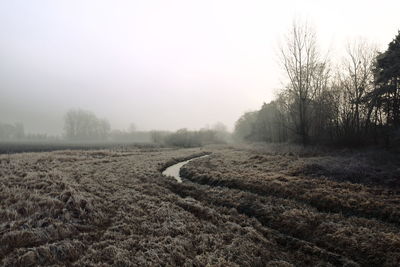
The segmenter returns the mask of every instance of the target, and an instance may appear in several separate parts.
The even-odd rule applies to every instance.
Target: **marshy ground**
[[[191,149],[146,148],[123,150],[112,149],[88,151],[82,150],[0,155],[0,264],[6,266],[60,265],[81,266],[207,266],[400,266],[400,160],[396,155],[381,151],[352,152],[348,151],[327,152],[281,147],[220,146]],[[192,161],[183,167],[181,173],[185,178],[182,184],[160,174],[170,164],[209,152],[210,156]]]

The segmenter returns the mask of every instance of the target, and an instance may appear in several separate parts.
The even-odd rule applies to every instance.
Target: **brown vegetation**
[[[215,153],[210,157],[189,163],[182,169],[182,173],[193,182],[214,187],[196,196],[202,201],[235,209],[241,213],[255,218],[265,227],[276,230],[283,234],[305,241],[327,252],[336,254],[365,266],[398,266],[400,262],[400,183],[398,174],[399,158],[388,153],[380,152],[381,159],[376,153],[366,152],[317,155],[312,151],[303,151],[303,154],[290,152],[286,154],[276,153],[276,149],[238,150],[229,149]],[[370,175],[377,175],[372,180]],[[382,168],[381,173],[375,170]],[[353,179],[353,175],[357,175],[357,179]],[[185,190],[189,196],[190,191]]]
[[[6,266],[59,265],[86,266],[108,265],[127,266],[150,266],[155,265],[184,266],[324,266],[398,266],[400,262],[399,196],[395,188],[366,183],[346,183],[346,176],[335,170],[346,163],[347,169],[355,164],[331,154],[320,156],[315,152],[298,153],[288,152],[284,155],[273,150],[250,150],[246,148],[229,148],[221,146],[204,149],[163,149],[155,148],[123,150],[69,151],[0,155],[0,264]],[[180,184],[160,174],[161,170],[179,160],[187,159],[212,151],[212,156],[193,161],[182,169],[182,174],[191,180]],[[392,172],[384,171],[382,175],[387,180],[394,180],[398,170],[392,168]],[[371,157],[363,154],[366,159],[359,164],[367,164]],[[374,168],[388,166],[392,160]],[[355,155],[348,153],[349,158]]]

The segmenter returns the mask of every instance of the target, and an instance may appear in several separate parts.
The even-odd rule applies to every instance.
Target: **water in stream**
[[[180,175],[180,169],[186,164],[191,161],[209,156],[210,155],[206,155],[194,158],[193,158],[189,160],[180,162],[169,167],[162,172],[162,174],[166,176],[170,176],[176,179],[176,181],[180,183],[182,182],[182,178]]]

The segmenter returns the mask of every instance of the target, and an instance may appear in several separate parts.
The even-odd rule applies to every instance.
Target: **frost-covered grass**
[[[326,252],[334,253],[364,266],[400,266],[400,203],[399,176],[397,176],[399,159],[387,152],[381,151],[348,152],[344,154],[313,151],[289,150],[281,152],[264,148],[255,150],[253,146],[239,149],[229,149],[216,152],[208,158],[191,162],[183,167],[182,174],[195,183],[204,185],[204,191],[196,194],[198,200],[215,205],[233,208],[241,213],[255,218],[265,227],[306,242]],[[382,169],[381,175],[371,179],[373,169]],[[185,194],[192,195],[192,191],[184,190]]]
[[[400,261],[399,194],[396,195],[395,187],[373,183],[356,183],[344,175],[340,176],[327,167],[343,171],[350,168],[362,178],[365,177],[362,166],[370,165],[370,160],[380,162],[371,155],[349,153],[341,156],[316,150],[305,153],[288,149],[271,151],[246,147],[213,146],[200,149],[139,148],[86,151],[82,150],[0,155],[0,265],[10,266],[59,265],[84,266],[112,265],[123,266],[315,266],[343,266],[398,266]],[[182,169],[182,176],[189,178],[179,185],[174,179],[162,176],[161,171],[173,163],[212,151],[212,156],[192,161]],[[382,167],[394,164],[394,160],[381,162]],[[357,158],[364,159],[356,169]],[[385,169],[385,175],[396,171]],[[354,160],[342,160],[345,156]],[[322,167],[308,167],[317,164]]]
[[[111,151],[63,151],[43,153],[29,153],[0,156],[0,259],[1,265],[10,266],[54,265],[95,266],[101,265],[142,266],[166,264],[171,266],[188,265],[204,266],[208,264],[223,266],[248,265],[258,265],[272,261],[280,261],[289,257],[251,225],[256,222],[239,213],[205,206],[193,198],[183,198],[167,189],[176,185],[175,180],[160,175],[160,170],[180,158],[187,158],[205,151],[200,149],[175,150],[171,149],[137,149],[125,152]]]

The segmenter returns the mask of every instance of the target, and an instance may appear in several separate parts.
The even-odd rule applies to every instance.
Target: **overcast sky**
[[[231,129],[242,112],[258,109],[263,103],[271,100],[284,79],[278,61],[277,53],[279,41],[288,30],[294,18],[305,19],[315,26],[321,48],[339,59],[347,40],[361,37],[371,40],[383,51],[400,29],[400,1],[300,1],[204,0],[200,1],[150,0],[143,1],[115,0],[35,0],[0,0],[0,122],[24,122],[26,132],[46,132],[54,134],[61,133],[63,124],[63,115],[69,108],[80,108],[93,111],[99,116],[109,120],[113,128],[124,129],[134,122],[139,130],[161,129],[174,130],[181,128],[197,129],[221,121]]]

